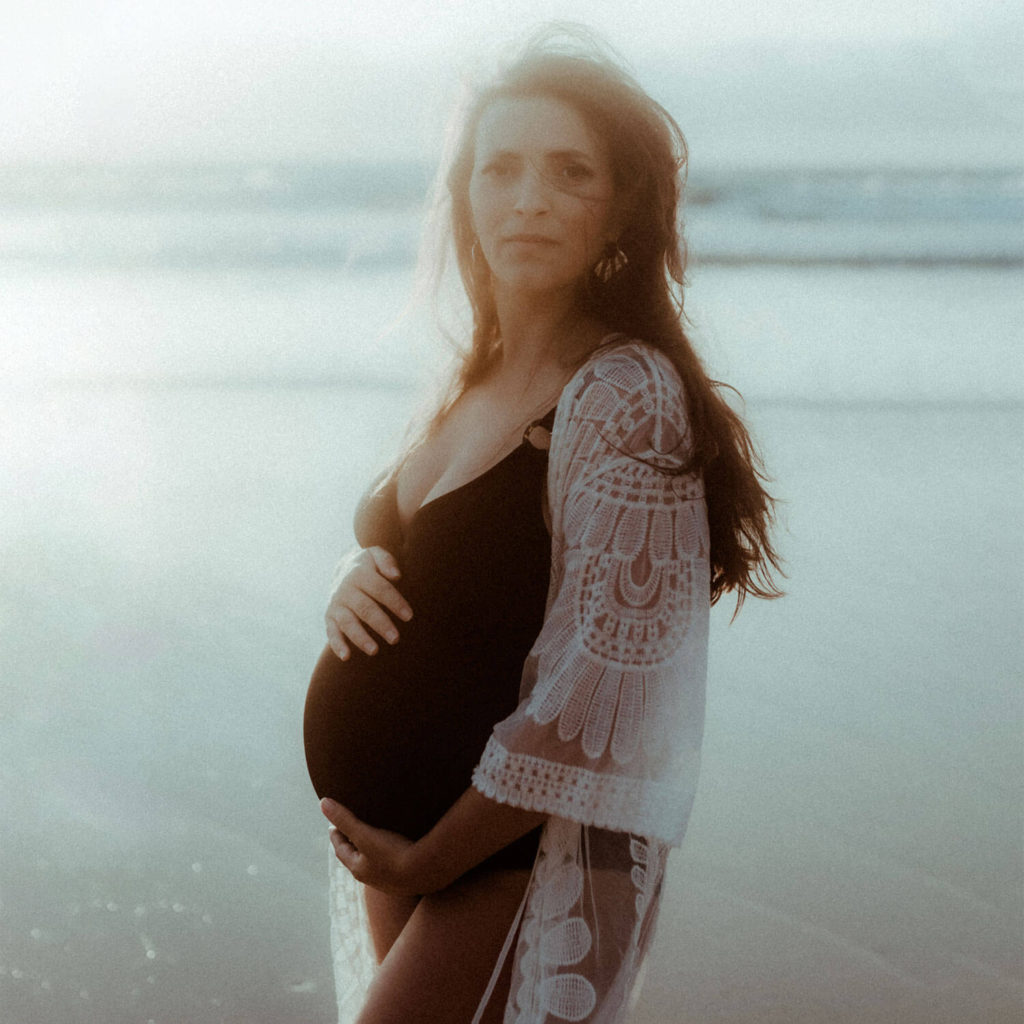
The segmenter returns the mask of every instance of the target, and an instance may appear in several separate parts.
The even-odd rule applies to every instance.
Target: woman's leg
[[[357,1022],[363,1024],[469,1024],[484,993],[528,884],[529,870],[506,870],[475,871],[441,892],[422,897],[383,962],[369,992],[367,1002]],[[511,951],[484,1017],[484,1024],[499,1024],[508,995],[513,955]]]
[[[363,892],[375,954],[378,964],[382,963],[413,913],[420,899],[418,896],[403,896],[384,893],[364,885]]]

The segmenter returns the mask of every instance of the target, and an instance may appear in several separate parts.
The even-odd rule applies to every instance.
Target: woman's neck
[[[515,387],[515,382],[526,383],[540,375],[557,374],[572,366],[578,353],[592,346],[601,336],[600,326],[580,315],[572,296],[557,295],[553,296],[517,296],[515,301],[497,296],[497,313],[502,350],[493,374]]]

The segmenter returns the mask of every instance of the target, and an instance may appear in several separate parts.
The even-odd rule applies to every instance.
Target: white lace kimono
[[[527,892],[494,977],[508,954],[514,955],[512,984],[504,1024],[555,1024],[560,1021],[617,1024],[626,1020],[654,932],[668,850],[682,841],[696,786],[703,723],[709,600],[709,541],[702,480],[679,472],[690,452],[681,382],[669,359],[646,346],[630,342],[600,349],[573,377],[559,401],[549,452],[548,491],[552,522],[552,571],[544,624],[524,667],[519,708],[495,728],[473,775],[473,785],[491,799],[549,814]],[[359,887],[332,856],[332,941],[341,1024],[355,1019],[375,969]]]

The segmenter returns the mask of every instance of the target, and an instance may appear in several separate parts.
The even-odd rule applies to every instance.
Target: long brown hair
[[[612,164],[622,232],[618,241],[629,263],[606,283],[592,274],[580,298],[581,314],[664,352],[677,368],[684,385],[694,456],[685,471],[703,473],[709,518],[712,604],[725,592],[736,592],[738,609],[746,595],[769,598],[782,595],[772,577],[781,570],[771,539],[773,499],[764,488],[764,467],[741,418],[721,394],[725,385],[708,377],[684,329],[683,290],[687,253],[679,225],[687,156],[685,140],[675,119],[638,84],[584,28],[557,24],[538,32],[492,82],[476,92],[465,110],[444,174],[441,201],[446,207],[456,263],[473,313],[472,337],[458,364],[440,417],[455,398],[486,375],[500,351],[499,325],[488,269],[474,249],[475,235],[468,196],[477,129],[484,111],[498,98],[551,97],[574,108],[605,145]]]

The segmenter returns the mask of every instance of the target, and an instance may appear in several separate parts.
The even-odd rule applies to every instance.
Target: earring
[[[627,265],[629,261],[625,253],[619,246],[616,241],[609,241],[606,245],[601,257],[593,268],[594,275],[603,283],[607,283]]]
[[[484,259],[478,238],[474,238],[470,251],[470,261],[472,266],[478,266]]]

